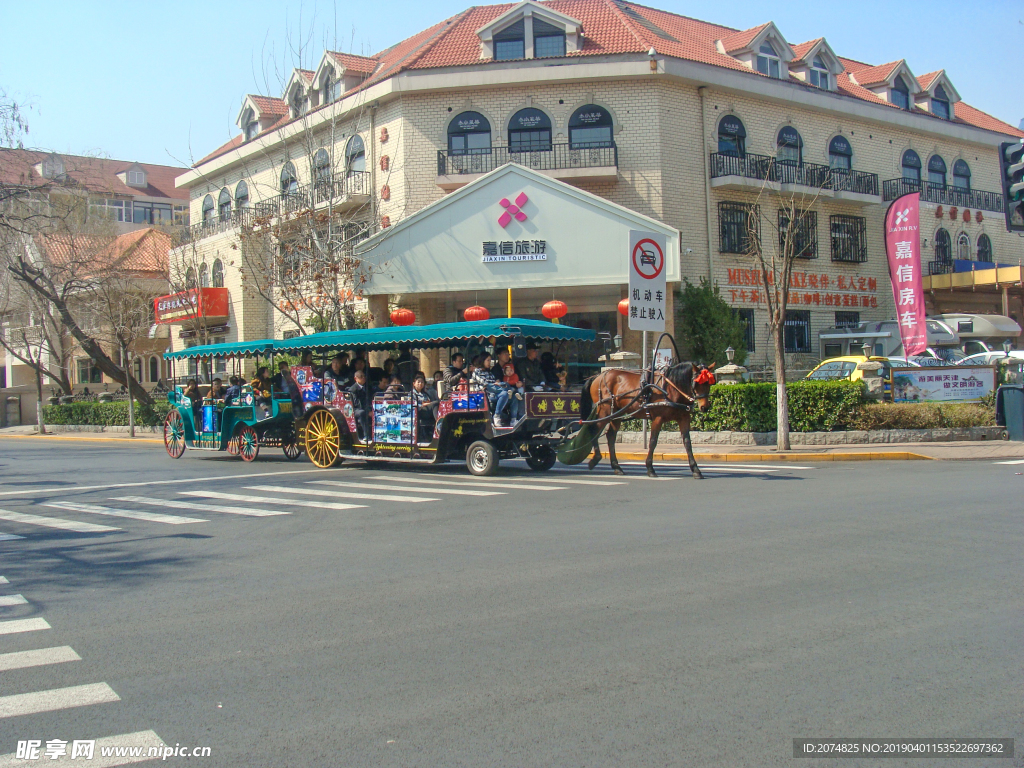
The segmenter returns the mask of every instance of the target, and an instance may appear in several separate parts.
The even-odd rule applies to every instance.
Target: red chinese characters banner
[[[920,247],[919,192],[898,197],[890,206],[885,217],[885,240],[889,271],[895,301],[897,318],[905,356],[920,355],[927,347],[926,314],[922,284]]]

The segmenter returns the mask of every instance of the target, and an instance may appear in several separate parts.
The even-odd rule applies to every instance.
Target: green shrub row
[[[45,423],[56,425],[128,426],[128,401],[104,402],[82,401],[65,404],[43,406],[43,418]],[[152,407],[135,403],[135,421],[137,426],[159,426],[172,406],[167,401],[158,401]]]
[[[945,403],[941,404],[923,403],[876,403],[863,406],[851,421],[849,428],[861,430],[964,428],[980,426],[994,426],[995,421],[994,407],[979,403]]]

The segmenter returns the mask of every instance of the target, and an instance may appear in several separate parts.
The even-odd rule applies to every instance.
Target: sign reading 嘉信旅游
[[[627,255],[629,268],[629,304],[628,327],[632,330],[664,332],[666,328],[666,267],[667,237],[662,234],[633,230],[629,230],[629,250]]]

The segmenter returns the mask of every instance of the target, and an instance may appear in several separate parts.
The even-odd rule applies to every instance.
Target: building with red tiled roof
[[[823,36],[794,45],[770,19],[744,31],[621,0],[528,0],[468,8],[368,58],[325,51],[315,70],[295,69],[281,94],[246,98],[237,123],[244,134],[214,151],[176,182],[191,194],[193,251],[222,252],[238,239],[231,211],[260,203],[262,212],[294,210],[296,199],[325,206],[324,196],[341,198],[345,224],[376,235],[423,212],[446,195],[471,185],[483,196],[491,173],[512,162],[672,227],[681,234],[681,275],[692,281],[709,277],[750,322],[749,346],[755,361],[767,359],[763,296],[744,281],[742,248],[747,207],[758,201],[765,231],[781,226],[776,205],[763,202],[766,181],[813,201],[806,250],[806,288],[793,296],[792,354],[821,357],[820,330],[856,320],[886,319],[895,313],[880,233],[886,205],[908,190],[920,190],[924,213],[937,223],[922,234],[923,269],[943,270],[963,256],[1016,263],[1023,256],[1021,241],[1004,231],[997,154],[999,143],[1024,136],[1024,132],[963,102],[946,69],[917,78],[903,58],[879,66],[842,57]],[[611,325],[620,283],[582,288],[557,271],[569,256],[545,263],[551,283],[547,291],[531,288],[529,261],[507,276],[522,287],[524,307],[564,283],[572,311]],[[273,308],[236,328],[240,338],[259,338],[296,330]],[[410,295],[404,299],[440,320],[454,320],[465,297],[457,291],[446,297]],[[502,292],[485,282],[472,294],[499,311]],[[544,234],[563,237],[561,248],[571,250],[571,222],[564,221]],[[474,273],[456,260],[451,275]],[[388,298],[370,295],[371,309]]]

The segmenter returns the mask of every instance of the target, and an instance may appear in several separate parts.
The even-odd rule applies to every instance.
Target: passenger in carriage
[[[269,416],[272,408],[271,401],[271,395],[272,385],[269,374],[269,369],[266,365],[258,368],[255,378],[250,382],[256,401],[256,405],[261,409],[263,418]]]
[[[223,403],[225,396],[225,389],[220,378],[214,378],[212,382],[208,397],[211,400],[215,403]]]
[[[524,388],[518,376],[515,371],[514,365],[509,361],[504,366],[504,383],[511,388],[510,394],[513,393],[515,398],[520,401],[524,401]]]
[[[541,367],[544,377],[545,386],[551,391],[565,391],[567,387],[566,384],[567,374],[565,366],[558,362],[551,352],[544,352],[541,356]]]
[[[351,385],[352,381],[344,361],[344,355],[339,354],[332,359],[331,363],[323,372],[323,378],[326,380],[334,380],[338,389],[344,389]]]
[[[303,404],[302,393],[297,383],[291,373],[289,364],[285,361],[279,362],[279,372],[275,376],[272,383],[274,388],[288,396],[292,403],[293,413],[297,415],[303,413]]]
[[[314,363],[312,351],[304,351],[301,356],[299,365],[303,367],[310,367],[312,371],[312,375],[317,378],[321,377],[323,372],[321,368]]]
[[[450,389],[455,389],[463,383],[468,380],[468,374],[465,368],[465,359],[463,354],[457,352],[451,358],[451,362],[446,368],[442,375],[444,381]]]
[[[190,379],[187,383],[185,388],[182,392],[182,395],[189,398],[191,407],[193,414],[193,423],[197,427],[201,423],[202,401],[202,396],[198,387],[198,383],[196,379]]]
[[[399,394],[405,391],[400,377],[396,375],[392,375],[389,380],[387,386],[384,391],[387,394]]]
[[[493,423],[495,427],[508,426],[503,422],[507,418],[516,419],[518,410],[510,410],[509,386],[497,383],[492,371],[493,359],[488,352],[479,357],[479,367],[474,370],[471,381],[485,390],[487,394],[488,403],[493,405]],[[508,412],[508,416],[502,416]]]
[[[347,391],[352,395],[354,414],[359,439],[365,442],[369,431],[369,415],[372,403],[371,393],[367,383],[366,373],[362,370],[357,370],[354,375],[355,382]]]
[[[232,405],[236,402],[240,395],[241,385],[240,379],[236,376],[232,376],[229,380],[229,386],[226,391],[224,401],[226,406]]]
[[[413,381],[411,396],[417,409],[418,421],[418,442],[430,442],[437,416],[437,401],[430,389],[426,385],[426,378],[419,372]]]
[[[512,362],[507,347],[501,346],[495,350],[495,364],[491,367],[497,381],[505,381],[506,366]]]
[[[361,371],[367,372],[366,360],[358,356],[353,359],[349,374],[354,383],[355,372],[362,370]]]
[[[526,345],[527,357],[519,361],[517,368],[517,373],[527,391],[543,391],[547,389],[542,367],[538,357],[537,346],[531,342]]]

